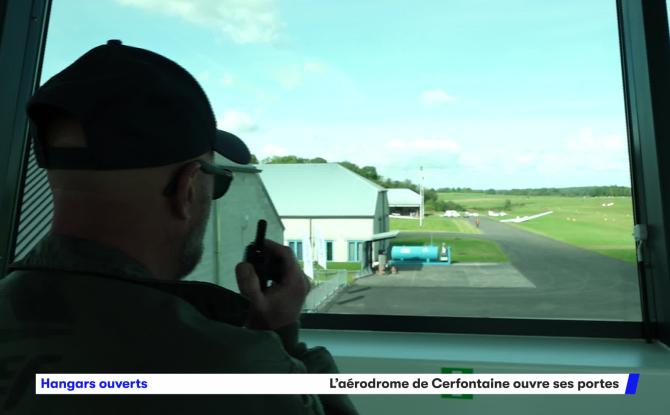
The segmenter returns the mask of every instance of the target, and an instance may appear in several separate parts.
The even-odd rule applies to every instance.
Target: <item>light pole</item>
[[[424,200],[423,179],[424,181],[423,174],[423,166],[420,166],[420,172],[421,176],[420,185],[420,213],[419,217],[420,221],[420,226],[421,228],[423,224],[424,210]]]

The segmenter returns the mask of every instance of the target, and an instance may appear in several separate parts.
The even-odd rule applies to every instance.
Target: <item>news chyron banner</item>
[[[624,374],[36,374],[36,394],[74,395],[83,394],[141,395],[202,394],[369,394],[415,395],[448,394],[460,395],[465,394],[562,394],[635,395],[640,374]]]

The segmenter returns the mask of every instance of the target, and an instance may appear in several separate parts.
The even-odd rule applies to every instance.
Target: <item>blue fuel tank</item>
[[[439,253],[438,247],[434,246],[393,246],[391,250],[391,259],[395,261],[419,261],[424,262],[437,261]]]

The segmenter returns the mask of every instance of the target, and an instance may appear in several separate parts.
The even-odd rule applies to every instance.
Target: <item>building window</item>
[[[302,241],[298,240],[288,240],[288,245],[291,249],[298,260],[302,260]]]
[[[328,261],[332,261],[333,259],[333,241],[326,241],[326,260]]]
[[[360,247],[362,243],[362,241],[349,241],[348,244],[348,261],[351,262],[359,262],[360,260]]]

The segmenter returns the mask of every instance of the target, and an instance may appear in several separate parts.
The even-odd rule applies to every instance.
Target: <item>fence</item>
[[[346,286],[348,273],[347,270],[315,270],[315,274],[312,288],[307,297],[302,311],[309,312],[314,312],[331,297],[342,287]]]

